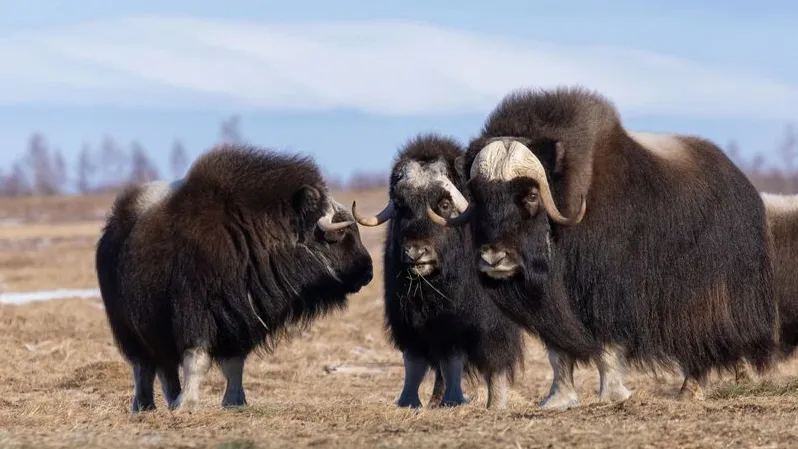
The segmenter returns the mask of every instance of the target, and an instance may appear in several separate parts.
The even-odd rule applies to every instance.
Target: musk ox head
[[[565,216],[559,209],[552,191],[551,173],[555,167],[558,154],[562,154],[561,144],[552,140],[542,139],[535,140],[518,137],[491,137],[475,140],[469,151],[469,188],[474,200],[457,219],[447,219],[430,210],[431,219],[442,226],[459,226],[470,221],[473,226],[475,241],[479,246],[480,254],[478,265],[481,272],[494,279],[507,279],[529,270],[539,272],[548,270],[548,259],[551,255],[551,238],[552,224],[571,227],[581,221],[587,209],[583,200],[579,212],[573,217]],[[547,155],[542,160],[536,154]]]
[[[444,253],[457,244],[458,231],[442,228],[429,219],[428,209],[433,211],[435,217],[445,220],[455,220],[465,212],[468,202],[456,184],[462,183],[457,167],[463,152],[459,145],[452,139],[431,135],[421,135],[409,142],[400,152],[392,168],[388,204],[375,216],[364,216],[359,214],[356,203],[352,205],[352,214],[362,226],[377,226],[392,219],[389,237],[389,256],[411,275],[420,276],[434,276],[440,272]]]
[[[600,95],[580,88],[559,88],[550,90],[536,91],[518,90],[507,95],[488,117],[480,136],[472,141],[466,153],[464,166],[473,203],[459,220],[436,220],[442,224],[455,226],[467,221],[472,222],[475,240],[481,252],[480,271],[493,278],[506,279],[525,272],[529,275],[546,271],[551,254],[551,242],[564,228],[579,224],[585,218],[587,193],[593,180],[594,148],[604,139],[621,128],[617,114],[611,103]]]

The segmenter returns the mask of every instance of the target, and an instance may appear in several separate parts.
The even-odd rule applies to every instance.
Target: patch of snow
[[[83,299],[100,298],[100,290],[96,289],[61,289],[27,292],[18,292],[0,293],[0,304],[22,304],[39,301],[61,300],[79,298]]]

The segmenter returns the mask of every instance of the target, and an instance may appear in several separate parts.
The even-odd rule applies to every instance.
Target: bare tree
[[[77,169],[77,188],[83,195],[92,191],[92,179],[97,169],[96,165],[94,161],[88,144],[84,143],[78,156]]]
[[[221,141],[224,143],[239,143],[243,141],[240,129],[240,115],[233,115],[221,123]]]
[[[27,152],[24,159],[24,164],[27,168],[30,174],[32,193],[39,195],[51,195],[59,193],[58,174],[56,171],[55,162],[46,143],[44,136],[37,132],[30,136]]]
[[[113,189],[125,182],[128,178],[130,160],[128,154],[109,136],[105,136],[101,143],[99,159],[102,172],[102,189]]]
[[[3,186],[2,187],[5,194],[9,196],[17,196],[28,195],[32,193],[32,188],[28,182],[23,164],[21,162],[13,163],[12,169],[10,174],[4,178]]]
[[[185,148],[180,140],[175,140],[172,146],[170,156],[170,165],[173,178],[176,179],[181,178],[185,173],[188,166],[188,157]]]
[[[56,148],[53,153],[52,161],[53,161],[52,167],[53,177],[52,183],[56,193],[63,193],[67,185],[68,179],[68,170],[62,151],[58,148]]]
[[[129,181],[132,183],[138,184],[156,180],[160,177],[159,173],[155,165],[149,157],[146,151],[139,143],[134,141],[131,145],[131,168]]]

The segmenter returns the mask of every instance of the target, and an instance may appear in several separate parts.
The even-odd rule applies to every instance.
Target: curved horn
[[[356,207],[356,201],[353,201],[351,212],[357,222],[362,225],[371,227],[380,225],[392,218],[395,212],[395,207],[393,201],[389,200],[387,204],[383,210],[375,216],[369,217],[363,217],[358,214]]]
[[[456,216],[451,218],[444,218],[439,215],[427,204],[426,209],[427,216],[435,223],[442,226],[458,227],[466,224],[469,220],[473,212],[473,207],[470,205],[463,211]]]
[[[545,170],[540,161],[528,147],[518,141],[509,139],[503,139],[486,145],[478,154],[473,162],[470,174],[472,178],[481,177],[487,180],[493,179],[507,181],[520,177],[527,177],[536,181],[539,186],[541,200],[545,210],[552,220],[561,225],[570,226],[580,223],[584,217],[586,209],[586,200],[582,198],[579,212],[573,217],[566,217],[559,211],[553,198],[550,186],[547,179]]]
[[[334,213],[334,209],[331,207],[327,213],[318,220],[317,224],[319,228],[325,232],[331,232],[340,230],[348,227],[355,223],[352,221],[348,221],[333,223],[332,220]]]

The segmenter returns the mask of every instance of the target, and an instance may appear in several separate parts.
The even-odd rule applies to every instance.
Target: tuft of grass
[[[757,396],[764,397],[773,397],[798,396],[798,376],[784,380],[778,381],[766,380],[759,382],[746,383],[742,384],[728,383],[717,388],[708,396],[713,399],[731,399],[745,397],[753,397]]]

